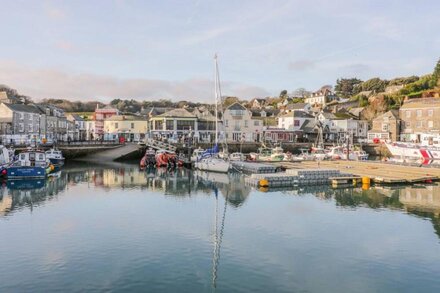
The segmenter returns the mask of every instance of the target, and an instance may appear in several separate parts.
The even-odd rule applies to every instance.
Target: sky
[[[279,94],[284,88],[290,92],[301,87],[314,91],[327,84],[334,85],[337,78],[356,77],[365,80],[373,77],[390,78],[431,73],[440,55],[439,18],[440,0],[407,1],[328,0],[290,1],[274,0],[270,1],[248,0],[233,1],[191,0],[172,1],[162,0],[153,1],[103,0],[86,1],[0,0],[0,84],[5,84],[34,99],[63,98],[74,100],[97,100],[108,101],[115,98],[131,98],[141,100],[168,98],[174,100],[213,101],[214,53],[218,54],[223,94],[249,99]]]

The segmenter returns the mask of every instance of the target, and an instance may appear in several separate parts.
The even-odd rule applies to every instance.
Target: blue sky
[[[38,98],[100,99],[125,98],[147,99],[170,98],[174,100],[186,99],[208,101],[212,99],[213,54],[219,52],[221,77],[225,94],[249,98],[257,96],[276,95],[283,89],[291,91],[302,86],[313,91],[326,84],[334,84],[338,77],[356,77],[364,79],[378,76],[384,78],[431,73],[440,55],[439,19],[440,0],[402,1],[312,1],[213,1],[209,0],[173,1],[109,1],[16,1],[1,0],[0,32],[3,40],[0,49],[0,83],[16,88],[22,93]]]

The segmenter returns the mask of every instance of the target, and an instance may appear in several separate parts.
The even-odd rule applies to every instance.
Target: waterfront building
[[[0,103],[0,114],[1,144],[27,144],[38,139],[41,133],[40,125],[41,113],[38,108],[33,105],[16,104]]]
[[[95,140],[95,132],[96,134],[95,127],[95,121],[93,120],[86,120],[84,121],[85,131],[85,139],[88,140]]]
[[[287,130],[296,131],[302,131],[303,126],[314,123],[316,118],[312,115],[302,110],[291,110],[293,111],[280,115],[278,118],[278,128],[282,128]]]
[[[263,120],[260,112],[260,116],[253,116],[252,112],[239,103],[234,103],[225,109],[223,118],[225,135],[228,142],[256,142],[261,140],[262,131],[264,126],[263,124]]]
[[[86,139],[86,130],[85,121],[82,117],[77,114],[71,113],[70,113],[66,115],[67,120],[74,123],[75,127],[72,140],[73,139],[74,140],[82,141]]]
[[[103,139],[104,133],[104,123],[105,119],[115,115],[116,115],[120,114],[118,110],[110,106],[106,106],[100,109],[98,104],[97,106],[94,115],[95,124],[94,127],[95,132],[94,135],[94,139]]]
[[[148,121],[144,118],[139,116],[129,115],[114,115],[109,117],[104,120],[104,140],[109,141],[118,141],[123,137],[125,141],[132,142],[138,142],[144,140],[146,134],[148,130]]]
[[[302,131],[295,131],[287,130],[283,128],[276,127],[272,127],[268,126],[269,127],[264,127],[263,132],[263,142],[268,143],[283,143],[294,142],[298,141],[298,139],[302,138]]]
[[[47,142],[51,143],[59,141],[67,141],[67,120],[65,116],[64,110],[52,105],[48,104],[38,104],[34,106],[36,106],[39,110],[41,114],[41,121],[40,125],[41,131],[41,139],[45,139]]]
[[[198,125],[197,121],[198,119],[196,115],[183,108],[176,108],[178,109],[173,109],[162,114],[154,116],[149,119],[149,126],[150,134],[154,137],[160,137],[169,139],[172,138],[177,140],[179,136],[193,134],[198,131]]]
[[[400,137],[400,129],[401,121],[399,117],[399,114],[397,110],[391,110],[373,119],[372,124],[372,128],[368,132],[368,140],[373,142],[376,138],[383,141],[387,141],[389,140],[394,141],[398,141]]]
[[[324,140],[331,141],[345,142],[348,135],[352,136],[355,141],[357,141],[360,139],[366,139],[368,131],[368,122],[365,120],[361,120],[347,112],[343,112],[333,113],[326,111],[320,111],[316,116],[316,117],[323,129]]]
[[[312,93],[310,97],[305,98],[305,103],[308,103],[315,107],[317,106],[322,108],[326,106],[329,103],[333,101],[337,101],[338,97],[329,89],[325,88],[313,93]]]
[[[408,100],[403,104],[399,111],[399,117],[402,121],[400,139],[404,141],[410,141],[419,142],[427,135],[440,135],[440,98],[417,98],[419,99]]]

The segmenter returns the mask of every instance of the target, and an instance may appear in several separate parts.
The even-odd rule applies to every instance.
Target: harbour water
[[[44,181],[8,182],[1,187],[0,204],[0,233],[2,241],[0,252],[0,292],[70,292],[74,291],[155,292],[440,292],[440,186],[434,184],[402,187],[362,189],[332,189],[327,186],[264,192],[246,187],[242,176],[192,172],[182,169],[171,172],[165,170],[139,171],[136,165],[125,164],[95,165],[68,164],[57,176]]]

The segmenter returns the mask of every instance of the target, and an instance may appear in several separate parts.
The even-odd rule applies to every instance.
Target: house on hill
[[[400,129],[401,121],[399,117],[399,112],[396,110],[391,110],[379,116],[372,120],[372,128],[368,132],[368,141],[374,141],[375,139],[379,139],[383,141],[391,140],[394,141],[398,141],[400,136]]]
[[[313,93],[312,93],[310,97],[305,98],[305,103],[308,103],[313,106],[325,107],[327,104],[333,101],[337,101],[338,97],[329,89],[325,88]]]
[[[250,101],[250,107],[253,109],[263,109],[266,105],[266,100],[264,99],[259,98],[255,98]]]

